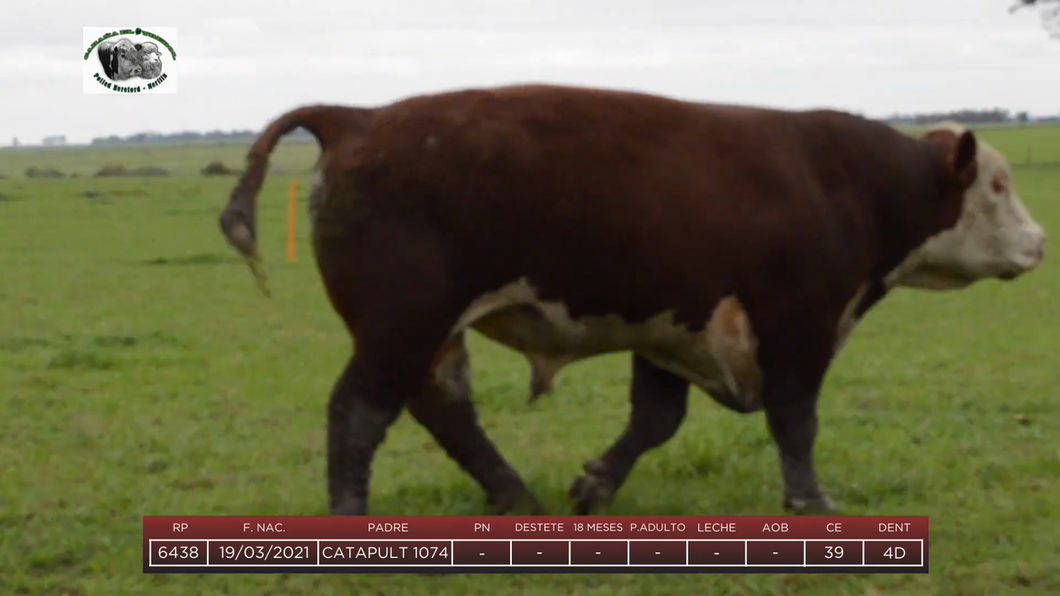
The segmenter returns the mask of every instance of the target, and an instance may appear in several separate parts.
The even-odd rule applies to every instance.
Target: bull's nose
[[[999,279],[1007,281],[1015,279],[1019,277],[1023,274],[1034,270],[1043,262],[1045,254],[1046,235],[1040,231],[1036,241],[1020,253],[1019,265],[1013,262],[1014,268],[1004,271],[998,275]]]
[[[1031,249],[1030,256],[1034,259],[1036,263],[1040,263],[1045,258],[1045,247],[1047,238],[1043,232],[1034,248]]]

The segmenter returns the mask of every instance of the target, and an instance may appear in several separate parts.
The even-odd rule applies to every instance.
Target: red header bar
[[[924,516],[825,517],[807,516],[651,517],[588,516],[584,517],[509,517],[505,516],[445,517],[410,516],[400,517],[268,517],[216,516],[144,516],[144,539],[303,539],[307,540],[344,539],[436,539],[443,540],[488,539],[516,540],[525,539],[673,539],[696,540],[725,539],[928,539],[928,518]]]

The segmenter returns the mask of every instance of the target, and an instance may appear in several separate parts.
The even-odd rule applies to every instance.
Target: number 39
[[[826,551],[825,558],[843,558],[844,550],[842,546],[826,546]]]

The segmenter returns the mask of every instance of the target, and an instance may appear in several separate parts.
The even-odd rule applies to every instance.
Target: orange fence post
[[[295,222],[296,200],[297,183],[296,178],[292,178],[290,184],[288,208],[288,223],[287,246],[287,262],[294,262]]]

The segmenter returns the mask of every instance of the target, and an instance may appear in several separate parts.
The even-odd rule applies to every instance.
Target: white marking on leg
[[[470,365],[463,336],[452,340],[444,346],[435,361],[432,375],[435,385],[441,389],[446,401],[456,401],[470,399]]]
[[[848,303],[842,314],[838,324],[837,333],[837,340],[834,349],[834,353],[838,354],[841,349],[845,346],[850,336],[858,323],[857,312],[857,308],[860,304],[868,288],[868,284],[863,284],[858,289],[854,296]]]

